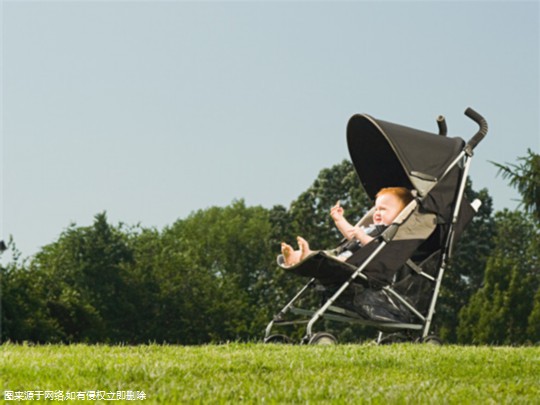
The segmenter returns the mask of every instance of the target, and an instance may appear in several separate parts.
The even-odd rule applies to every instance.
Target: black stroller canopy
[[[377,193],[383,187],[405,187],[409,189],[415,189],[421,197],[427,195],[440,179],[451,164],[459,155],[465,144],[464,140],[460,138],[451,138],[375,119],[371,116],[358,114],[353,116],[349,121],[347,129],[347,142],[352,161],[362,184],[369,197],[374,200]]]

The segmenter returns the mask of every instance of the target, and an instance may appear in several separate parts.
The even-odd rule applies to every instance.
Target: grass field
[[[84,399],[86,403],[104,402],[108,398],[117,403],[239,403],[365,403],[496,404],[540,404],[540,347],[472,347],[407,344],[383,346],[361,345],[309,346],[246,344],[213,345],[188,347],[151,345],[143,346],[99,346],[76,345],[66,346],[51,345],[37,346],[5,344],[0,347],[1,400],[10,403],[33,403],[56,398],[71,403]]]

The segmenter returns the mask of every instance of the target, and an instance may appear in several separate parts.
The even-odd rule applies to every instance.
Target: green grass
[[[361,345],[309,346],[242,344],[213,345],[189,347],[152,345],[144,346],[99,346],[78,345],[64,346],[52,345],[36,346],[5,344],[0,347],[1,401],[6,393],[47,391],[78,392],[100,391],[111,392],[143,391],[147,397],[142,403],[294,403],[369,403],[496,404],[505,403],[540,404],[540,347],[472,347],[407,344],[384,346]],[[22,403],[26,401],[5,401],[9,403]],[[136,401],[114,401],[129,403]]]

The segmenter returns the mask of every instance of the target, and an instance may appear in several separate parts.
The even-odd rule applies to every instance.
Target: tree
[[[262,335],[263,328],[269,320],[269,302],[277,252],[269,245],[271,229],[268,210],[261,207],[246,207],[243,201],[236,201],[230,206],[222,208],[214,207],[196,212],[160,232],[154,229],[115,227],[108,224],[105,213],[96,215],[93,225],[88,227],[71,226],[61,234],[57,241],[43,248],[25,267],[12,265],[7,269],[2,269],[3,304],[2,308],[3,338],[19,341],[111,342],[142,343],[152,341],[187,344],[207,343],[212,341],[243,340]]]
[[[262,327],[268,320],[268,302],[264,301],[274,267],[275,253],[269,244],[271,228],[267,210],[261,207],[246,207],[244,201],[236,201],[226,208],[214,207],[193,213],[186,219],[180,220],[163,231],[163,243],[168,249],[168,254],[177,258],[179,265],[177,269],[170,268],[170,282],[162,281],[161,285],[163,289],[179,289],[168,297],[177,301],[177,307],[185,307],[184,314],[191,322],[197,321],[206,334],[199,342],[247,339],[262,333]],[[191,301],[198,304],[191,307]]]
[[[520,164],[505,164],[493,163],[499,168],[499,172],[504,178],[509,179],[509,184],[519,192],[522,198],[521,203],[526,211],[532,214],[536,221],[540,223],[540,155],[528,149],[528,155],[523,157],[518,157],[518,161],[523,162]]]
[[[527,334],[530,340],[534,342],[540,342],[540,287],[536,292],[533,302],[533,308],[529,316],[528,321]]]
[[[30,341],[42,343],[62,341],[64,335],[56,320],[50,314],[45,305],[46,285],[39,282],[23,263],[19,264],[16,260],[4,267],[0,266],[1,317],[0,321],[1,331],[1,342],[10,341],[15,342]]]
[[[132,253],[126,243],[125,237],[121,230],[108,225],[105,212],[95,216],[94,224],[89,227],[77,227],[73,224],[61,234],[58,241],[44,247],[29,264],[29,271],[46,289],[45,303],[47,310],[60,326],[67,342],[119,342],[129,340],[130,323],[136,315],[128,298],[128,278],[122,266],[132,260]]]
[[[453,256],[445,272],[437,304],[437,312],[434,323],[440,337],[444,340],[450,342],[457,342],[457,337],[456,331],[459,323],[459,310],[467,304],[474,293],[481,287],[484,277],[484,270],[494,244],[492,239],[495,231],[495,224],[492,216],[493,202],[486,189],[475,192],[472,187],[472,182],[468,179],[465,193],[468,200],[473,201],[478,198],[482,203],[477,213],[463,233],[453,252]]]
[[[469,304],[460,314],[460,324],[458,334],[462,342],[484,342],[521,343],[528,341],[540,341],[540,266],[539,254],[540,248],[540,156],[529,149],[528,156],[518,158],[521,164],[504,165],[495,163],[503,177],[509,179],[509,184],[517,189],[522,198],[521,203],[526,212],[510,212],[506,210],[497,214],[497,234],[494,242],[495,248],[491,255],[486,268],[484,286],[474,295]]]
[[[497,230],[494,241],[495,247],[490,256],[487,263],[483,287],[476,292],[471,299],[469,304],[460,311],[460,323],[458,329],[459,342],[466,343],[512,344],[523,343],[528,339],[527,330],[529,317],[533,308],[533,299],[539,285],[537,272],[538,268],[531,250],[535,243],[530,243],[537,237],[535,228],[524,213],[505,211],[496,214],[496,224]]]
[[[138,316],[134,320],[136,327],[132,337],[139,343],[152,342],[179,344],[209,343],[213,336],[213,328],[220,317],[214,317],[211,310],[213,301],[218,297],[218,286],[209,269],[198,264],[196,256],[189,247],[190,243],[182,232],[176,232],[167,227],[163,232],[152,229],[143,229],[131,236],[129,243],[134,252],[134,261],[128,265],[132,288],[137,300],[135,304]]]

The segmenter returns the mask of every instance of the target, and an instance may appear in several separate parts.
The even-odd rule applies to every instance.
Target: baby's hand
[[[332,218],[336,221],[343,218],[344,213],[344,209],[340,206],[340,201],[338,200],[336,204],[331,208],[330,214]]]

